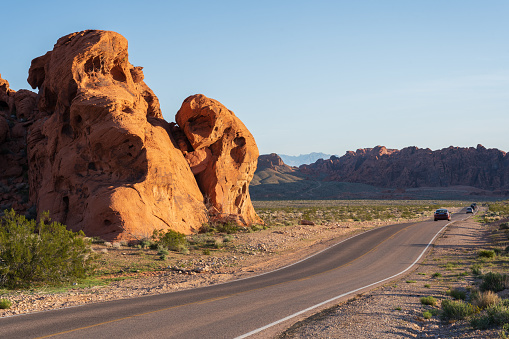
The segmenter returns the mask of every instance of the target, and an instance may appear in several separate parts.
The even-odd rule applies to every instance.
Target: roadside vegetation
[[[475,251],[463,251],[452,257],[438,258],[441,271],[432,274],[426,288],[433,286],[436,290],[442,286],[446,287],[443,295],[421,297],[420,301],[423,306],[423,319],[430,319],[435,316],[446,323],[458,321],[466,321],[473,330],[497,329],[501,338],[509,337],[509,301],[507,292],[509,288],[509,201],[488,202],[484,207],[485,212],[481,212],[475,216],[476,221],[480,222],[484,225],[489,242],[486,248],[480,248]]]
[[[443,207],[457,207],[466,206],[465,201],[432,201],[410,200],[406,201],[384,200],[309,200],[304,201],[273,201],[269,202],[259,201],[253,202],[258,214],[266,224],[273,225],[288,225],[297,224],[302,220],[307,220],[320,224],[325,223],[375,221],[398,221],[402,219],[413,219],[432,216],[433,212],[437,209]]]
[[[39,222],[18,215],[12,210],[4,212],[4,216],[0,218],[0,287],[12,289],[27,288],[48,284],[55,285],[72,282],[78,279],[83,279],[92,274],[94,258],[91,254],[89,243],[82,232],[75,233],[66,229],[65,225],[55,222],[51,222],[46,214]]]

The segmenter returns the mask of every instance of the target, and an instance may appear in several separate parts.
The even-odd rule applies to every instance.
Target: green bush
[[[169,255],[169,251],[165,248],[164,247],[160,247],[158,250],[157,254],[159,255],[159,259],[163,261],[165,261],[166,260],[168,255]]]
[[[481,291],[485,291],[490,290],[496,292],[498,292],[504,290],[508,284],[508,276],[504,274],[497,273],[491,272],[489,272],[482,276],[482,282],[480,286]]]
[[[427,311],[424,311],[422,315],[423,315],[424,319],[430,319],[432,316],[431,312]]]
[[[154,230],[152,237],[158,246],[174,251],[180,252],[185,254],[189,253],[188,247],[189,245],[185,235],[179,232],[170,229],[165,232],[162,230]]]
[[[482,273],[482,265],[478,264],[473,264],[471,268],[472,274],[477,275],[481,275]]]
[[[490,259],[495,257],[495,251],[491,250],[481,250],[478,252],[478,256],[482,258],[488,258]]]
[[[143,249],[149,248],[154,245],[149,239],[144,238],[144,239],[141,240],[139,246]]]
[[[464,301],[460,300],[444,300],[442,303],[442,311],[441,318],[444,320],[461,320],[477,312],[478,308],[469,303],[465,303]]]
[[[7,299],[0,299],[0,309],[9,309],[12,305],[11,301]]]
[[[509,323],[509,300],[505,300],[489,307],[484,313],[472,319],[471,322],[472,327],[479,329],[486,329],[495,326],[503,326]]]
[[[460,300],[464,300],[466,296],[466,291],[456,288],[455,288],[448,291],[447,294],[455,299]]]
[[[91,256],[90,240],[85,237],[82,231],[77,233],[67,230],[65,225],[55,222],[50,222],[47,212],[38,223],[34,220],[28,220],[23,216],[18,215],[12,210],[4,212],[4,216],[0,218],[0,286],[13,289],[18,288],[27,288],[35,284],[51,284],[55,285],[74,280],[84,278],[93,272],[93,256]]]
[[[219,224],[215,227],[217,231],[221,233],[225,233],[230,234],[237,233],[242,230],[243,230],[243,227],[239,226],[233,222],[225,222],[227,223],[223,223]]]
[[[432,274],[432,276],[433,278],[442,277],[442,274],[440,272],[436,272]]]
[[[436,299],[432,296],[427,296],[425,297],[421,297],[420,300],[421,304],[426,305],[434,306],[436,303]]]

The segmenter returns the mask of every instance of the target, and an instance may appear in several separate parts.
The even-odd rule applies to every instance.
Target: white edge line
[[[421,258],[429,247],[440,233],[449,225],[455,221],[448,223],[440,229],[430,241],[425,248],[418,257],[412,264],[402,271],[392,276],[362,287],[356,289],[342,294],[312,306],[281,319],[249,332],[234,338],[237,339],[243,339],[276,325],[298,316],[309,311],[346,296],[359,291],[365,289],[392,279],[404,273],[414,266]]]

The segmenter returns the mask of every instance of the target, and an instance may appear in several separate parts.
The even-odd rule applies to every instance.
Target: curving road
[[[0,319],[0,331],[2,338],[139,338],[221,338],[268,337],[305,316],[357,293],[387,281],[408,270],[420,259],[430,244],[450,222],[446,221],[426,221],[417,223],[392,225],[371,230],[343,241],[306,259],[281,269],[246,279],[200,288],[158,295],[93,304],[77,307],[10,317]],[[453,221],[466,218],[464,212],[453,215]]]

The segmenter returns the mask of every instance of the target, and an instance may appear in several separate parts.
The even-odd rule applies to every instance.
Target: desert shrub
[[[0,299],[0,309],[9,309],[12,305],[11,301],[7,299]]]
[[[154,244],[150,241],[150,239],[145,238],[141,240],[139,244],[142,249],[144,249],[149,248],[153,246],[158,246]]]
[[[434,306],[436,303],[436,299],[432,296],[427,296],[425,297],[421,297],[420,300],[421,304],[426,305]]]
[[[424,311],[423,314],[422,313],[424,319],[430,319],[432,317],[432,313],[428,311]]]
[[[165,232],[162,230],[154,230],[152,238],[153,238],[157,245],[159,245],[167,249],[183,253],[183,249],[188,249],[189,244],[187,240],[185,235],[179,232],[170,229]]]
[[[509,222],[505,222],[501,224],[500,224],[499,228],[501,229],[499,230],[504,230],[509,229]]]
[[[164,261],[165,259],[166,261],[168,254],[169,256],[169,252],[166,248],[162,247],[163,248],[159,248],[157,254],[159,255],[159,259]]]
[[[253,224],[252,226],[251,224],[251,229],[254,231],[259,231],[263,229],[261,225],[259,225]]]
[[[35,284],[50,284],[55,285],[87,277],[93,270],[93,256],[91,256],[90,239],[86,238],[82,231],[76,233],[66,229],[65,225],[55,222],[50,222],[47,212],[39,222],[28,220],[12,211],[4,211],[4,216],[0,218],[0,285],[9,288],[27,288]]]
[[[207,233],[215,231],[214,227],[209,223],[203,223],[199,231],[199,233]]]
[[[484,330],[489,328],[493,326],[489,318],[486,314],[482,314],[474,317],[470,320],[470,325],[475,329],[479,329]]]
[[[478,257],[483,258],[488,258],[490,259],[495,257],[495,251],[491,250],[480,250],[478,253]]]
[[[507,275],[493,272],[489,272],[485,274],[484,274],[482,278],[482,281],[480,287],[481,291],[485,291],[490,290],[496,292],[498,292],[504,290],[508,284],[508,280],[509,280]]]
[[[233,222],[227,222],[225,223],[221,223],[219,224],[215,227],[218,232],[223,233],[231,234],[236,233],[244,229],[242,228],[244,227],[239,226]]]
[[[442,274],[440,272],[436,272],[432,274],[432,276],[433,278],[442,277]]]
[[[447,294],[455,299],[460,300],[464,300],[466,296],[466,291],[456,288],[454,288],[447,291]]]
[[[178,252],[185,255],[189,254],[190,252],[189,248],[185,245],[179,245],[177,249]]]
[[[444,320],[461,320],[477,312],[478,309],[470,303],[466,303],[462,300],[444,300],[442,303],[442,311],[441,318]]]
[[[206,248],[202,250],[202,253],[205,255],[210,255],[211,253],[210,249]]]
[[[471,268],[472,274],[477,275],[481,275],[482,273],[482,265],[478,264],[473,264]]]
[[[471,302],[474,305],[480,308],[480,309],[484,309],[492,305],[499,303],[500,299],[498,295],[492,291],[488,290],[489,291],[472,293]]]
[[[472,327],[479,329],[486,329],[495,326],[504,326],[509,323],[509,301],[505,300],[489,307],[488,307],[484,313],[472,319],[471,322]]]
[[[214,246],[217,249],[222,248],[224,245],[223,239],[215,239]]]

